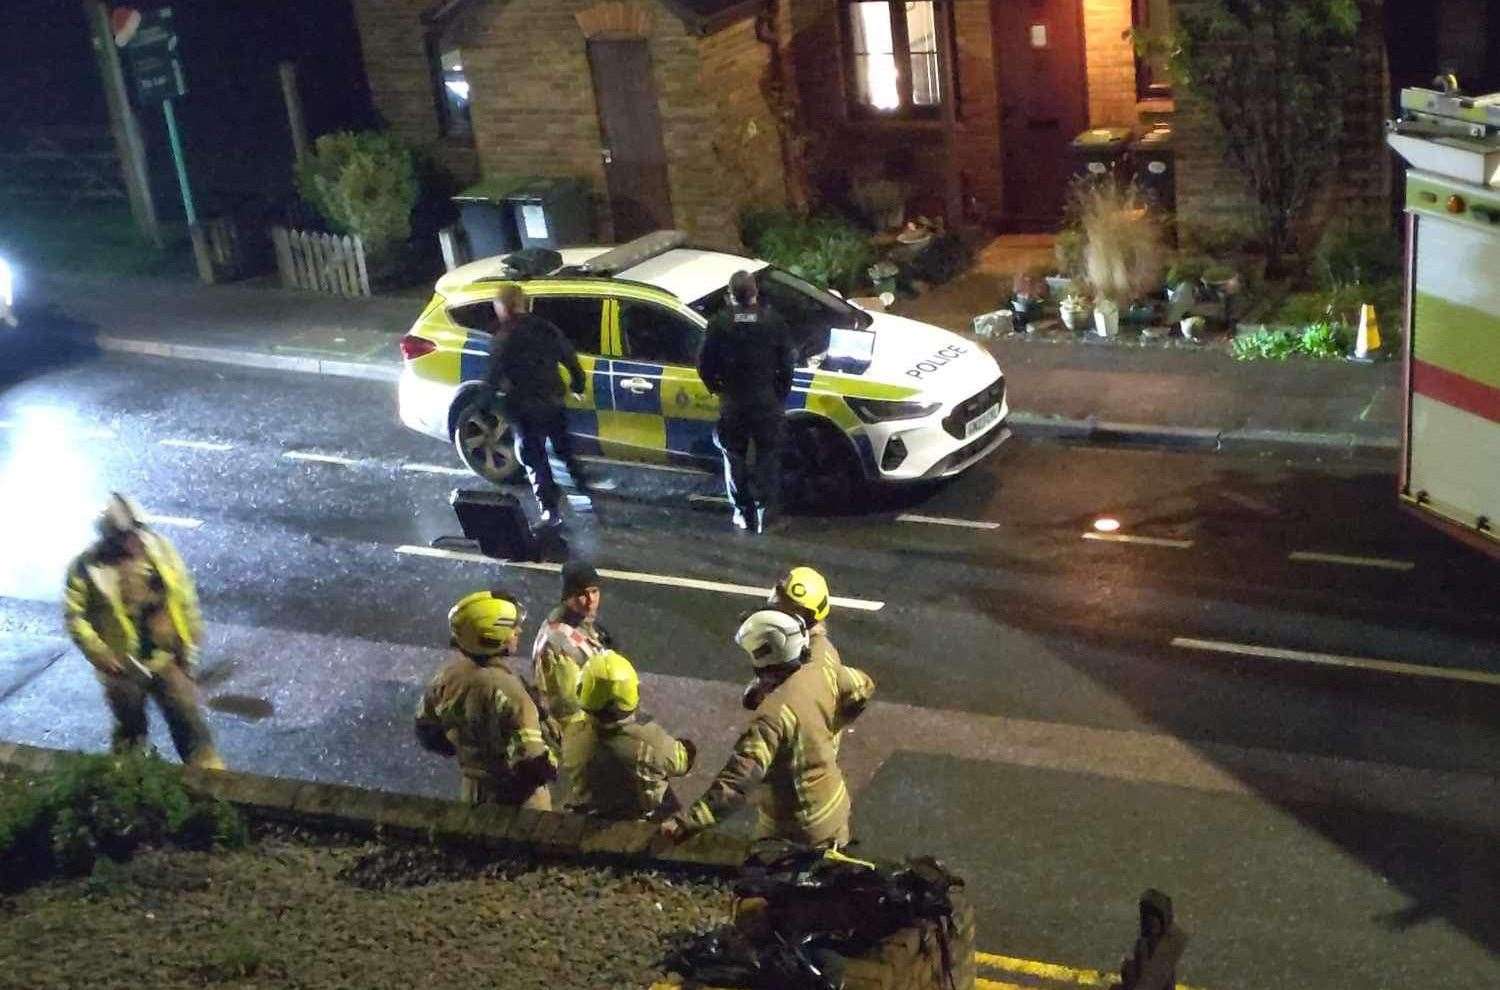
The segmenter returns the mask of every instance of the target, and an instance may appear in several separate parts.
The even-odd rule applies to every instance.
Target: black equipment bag
[[[483,554],[500,559],[519,560],[536,560],[537,543],[520,501],[513,495],[499,491],[453,489],[449,498],[465,537],[477,542]]]

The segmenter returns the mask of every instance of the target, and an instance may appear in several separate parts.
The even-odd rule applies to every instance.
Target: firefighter
[[[786,320],[759,300],[757,281],[751,273],[739,270],[730,279],[728,304],[711,318],[698,363],[699,374],[708,389],[720,399],[720,414],[714,439],[722,452],[725,468],[726,493],[733,506],[733,524],[736,529],[759,533],[765,530],[767,511],[778,508],[780,485],[780,453],[785,431],[785,402],[791,390],[796,357]]]
[[[580,493],[580,504],[588,504],[588,484],[567,431],[563,381],[558,371],[565,370],[568,377],[567,389],[579,397],[585,393],[586,379],[572,343],[555,324],[532,314],[526,292],[513,282],[501,285],[491,305],[499,322],[496,344],[492,346],[486,377],[487,384],[501,394],[500,405],[514,433],[517,456],[523,466],[539,506],[542,526],[561,524],[561,491],[554,478],[547,453],[548,442],[567,469]]]
[[[837,759],[835,740],[838,732],[860,715],[874,693],[874,683],[865,673],[848,666],[832,667],[810,663],[808,630],[799,617],[777,609],[763,608],[750,614],[736,632],[736,641],[749,656],[764,695],[728,761],[701,797],[684,812],[662,823],[661,833],[674,842],[723,820],[745,803],[751,790],[759,784],[756,838],[774,837],[810,847],[839,848],[849,843],[850,798]]]
[[[564,732],[562,765],[570,785],[565,805],[568,811],[620,820],[658,819],[681,809],[668,784],[669,778],[685,776],[694,766],[697,751],[693,741],[671,737],[660,725],[638,720],[639,678],[628,658],[611,650],[591,656],[583,667],[579,700],[585,716],[570,723]]]
[[[223,765],[197,698],[194,676],[196,653],[203,629],[195,588],[183,562],[171,542],[146,526],[140,511],[127,496],[112,494],[97,524],[99,539],[68,567],[64,597],[66,625],[73,640],[94,667],[115,721],[111,748],[117,753],[146,745],[148,734],[146,699],[154,700],[165,718],[176,751],[185,764],[222,770]]]
[[[810,662],[841,665],[840,655],[829,638],[826,622],[831,610],[830,597],[826,579],[816,570],[805,565],[791,568],[777,583],[768,603],[802,618],[808,628],[810,643]]]
[[[610,647],[611,639],[597,621],[601,598],[600,580],[596,569],[587,561],[577,559],[566,562],[562,568],[561,601],[549,614],[539,630],[533,645],[533,683],[548,715],[562,728],[582,716],[578,699],[581,668],[588,659]]]
[[[472,805],[487,803],[516,805],[535,810],[551,810],[548,783],[556,777],[556,758],[544,743],[539,712],[521,680],[506,665],[506,659],[515,654],[525,610],[512,598],[499,592],[483,591],[464,596],[448,613],[453,655],[431,680],[416,711],[416,732],[422,747],[442,755],[457,757],[461,774],[460,800]]]

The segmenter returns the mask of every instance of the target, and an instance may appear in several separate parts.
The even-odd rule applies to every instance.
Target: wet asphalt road
[[[1134,897],[1147,885],[1171,892],[1194,939],[1179,977],[1196,987],[1493,987],[1500,984],[1500,730],[1500,687],[1452,679],[1451,671],[1500,672],[1500,568],[1439,538],[1393,508],[1391,464],[1013,444],[953,484],[885,495],[847,515],[793,518],[759,541],[730,533],[710,477],[611,468],[622,488],[572,525],[572,544],[603,568],[760,587],[793,562],[820,566],[841,595],[881,605],[837,612],[832,629],[846,660],[876,677],[880,700],[845,743],[859,835],[872,853],[937,852],[971,878],[985,949],[1008,956],[1107,970],[1130,943]],[[227,759],[244,769],[442,794],[455,787],[451,768],[415,748],[408,720],[422,681],[439,659],[447,607],[463,593],[498,581],[523,595],[537,616],[557,594],[555,573],[398,552],[457,531],[445,495],[464,478],[429,470],[457,466],[451,451],[398,425],[390,386],[146,359],[69,356],[8,369],[0,403],[0,739],[99,749],[108,737],[102,702],[81,658],[61,650],[58,593],[65,563],[88,539],[93,514],[109,489],[135,493],[194,568],[210,629],[203,683]],[[744,667],[727,638],[752,596],[619,579],[606,585],[604,619],[646,676],[645,702],[670,728],[699,740],[706,763],[685,788],[694,795],[734,739]],[[1183,638],[1441,668],[1398,673],[1174,647]],[[1124,534],[1167,543],[1107,543],[1082,538],[1099,516],[1119,518]],[[1376,558],[1380,566],[1290,560],[1296,552]]]

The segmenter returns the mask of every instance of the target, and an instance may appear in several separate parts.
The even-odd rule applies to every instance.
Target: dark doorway
[[[602,150],[616,241],[623,241],[656,230],[674,226],[664,148],[656,91],[652,81],[650,57],[644,40],[590,40],[588,48],[604,146]]]
[[[999,96],[1004,213],[1007,225],[1020,230],[1048,230],[1059,226],[1071,166],[1069,143],[1088,126],[1087,98],[1080,0],[994,0],[992,7]]]

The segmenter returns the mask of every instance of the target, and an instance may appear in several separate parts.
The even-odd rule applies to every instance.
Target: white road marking
[[[233,450],[233,444],[200,440],[182,439],[164,439],[157,442],[162,446],[217,452]]]
[[[203,521],[195,518],[147,513],[141,517],[147,524],[172,526],[190,529],[195,529],[203,526]]]
[[[1278,514],[1278,510],[1266,501],[1241,493],[1230,491],[1220,493],[1223,498],[1263,515],[1271,516]]]
[[[899,522],[918,523],[987,530],[999,529],[999,523],[943,517],[938,517],[915,514],[901,514],[896,517]]]
[[[1415,566],[1414,562],[1383,558],[1354,556],[1304,551],[1297,551],[1289,554],[1289,559],[1293,561],[1326,563],[1368,567],[1399,571],[1411,571]]]
[[[1328,666],[1369,670],[1415,677],[1423,677],[1500,686],[1500,674],[1468,669],[1439,667],[1319,653],[1184,637],[1176,637],[1170,643],[1175,647],[1270,659],[1279,659]]]
[[[688,496],[689,503],[702,503],[726,505],[731,505],[730,500],[723,496],[695,493]]]
[[[343,456],[303,451],[285,451],[282,456],[287,459],[312,462],[336,464],[348,466],[356,465],[360,463],[358,459],[343,457]]]
[[[773,589],[767,587],[758,587],[678,576],[599,568],[598,572],[602,577],[637,583],[679,587],[766,599]],[[489,564],[554,573],[560,572],[561,564],[551,562],[509,561],[495,559],[482,554],[413,545],[395,547],[395,553]],[[830,596],[830,603],[840,607],[872,612],[882,609],[885,603],[881,601]]]
[[[399,467],[402,471],[433,474],[460,476],[469,476],[474,473],[465,468],[419,463],[404,463]]]
[[[1183,549],[1190,548],[1194,545],[1194,541],[1151,537],[1114,533],[1086,532],[1082,534],[1082,539],[1106,542],[1131,543]]]

